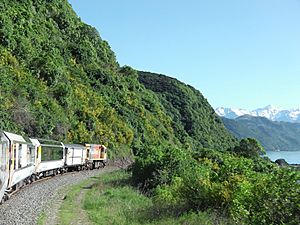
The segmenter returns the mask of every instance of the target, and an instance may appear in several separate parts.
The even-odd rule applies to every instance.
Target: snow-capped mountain
[[[216,113],[220,116],[225,117],[230,119],[234,119],[238,117],[243,115],[247,115],[265,117],[273,121],[297,122],[300,123],[300,109],[293,109],[289,110],[283,109],[278,108],[271,105],[268,105],[268,106],[254,110],[251,111],[243,109],[231,108],[227,108],[219,107],[215,109]]]

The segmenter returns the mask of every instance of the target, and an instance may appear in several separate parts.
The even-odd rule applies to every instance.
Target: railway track
[[[19,192],[21,190],[26,188],[30,188],[30,185],[33,185],[40,182],[44,182],[56,176],[63,176],[67,174],[64,173],[62,174],[58,174],[54,176],[51,176],[43,177],[34,181],[19,188],[18,188],[10,193],[8,195],[8,200],[15,194]],[[73,171],[71,172],[66,173],[70,175],[80,172],[81,171]],[[1,204],[0,206],[1,208]]]
[[[0,206],[0,225],[32,225],[37,224],[38,218],[41,213],[51,210],[51,201],[57,196],[58,190],[61,194],[61,192],[67,191],[67,187],[76,184],[89,177],[99,175],[103,173],[109,172],[116,169],[115,167],[107,167],[97,170],[87,170],[76,172],[71,172],[61,175],[57,175],[53,177],[49,177],[36,181],[29,185],[27,185],[12,194],[10,199]]]

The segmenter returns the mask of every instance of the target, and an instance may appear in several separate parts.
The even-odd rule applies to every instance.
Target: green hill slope
[[[220,119],[209,104],[208,102],[200,92],[191,86],[185,84],[173,78],[168,77],[164,75],[145,72],[139,72],[139,80],[147,88],[154,92],[158,96],[161,103],[164,107],[167,113],[172,119],[172,126],[178,139],[185,143],[190,141],[192,144],[194,149],[205,148],[225,149],[231,146],[235,141],[233,137],[228,134]]]
[[[137,153],[143,145],[167,143],[179,147],[182,143],[191,145],[198,142],[207,147],[219,147],[224,150],[228,145],[220,140],[228,140],[232,143],[230,136],[216,116],[210,116],[213,112],[207,101],[199,101],[203,111],[180,112],[180,117],[184,118],[185,131],[177,124],[178,120],[168,113],[169,108],[162,103],[160,95],[146,89],[138,80],[138,73],[129,67],[120,67],[108,43],[101,39],[98,32],[92,27],[83,23],[74,12],[66,0],[38,1],[25,0],[20,2],[15,0],[5,0],[0,2],[0,80],[1,84],[0,97],[0,129],[41,137],[73,142],[100,142],[107,145],[116,152],[125,152],[129,153],[131,148]],[[213,131],[209,126],[213,125],[216,129],[220,128],[219,136],[211,136]],[[197,94],[190,90],[181,94],[194,94],[193,101],[197,101]],[[202,124],[194,124],[197,117],[203,118]],[[175,93],[175,88],[169,96]],[[196,136],[200,133],[201,139]]]
[[[251,137],[257,139],[262,145],[266,150],[284,150],[295,151],[299,150],[300,142],[300,124],[294,123],[283,122],[279,122],[271,121],[262,117],[242,116],[232,120],[233,119],[222,118],[223,121],[228,130],[232,131],[232,134],[239,138]]]

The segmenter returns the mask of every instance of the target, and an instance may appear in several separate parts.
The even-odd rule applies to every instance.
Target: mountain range
[[[256,117],[248,115],[244,115],[234,119],[230,119],[222,117],[223,122],[226,128],[235,136],[239,139],[249,137],[257,139],[266,150],[270,150],[279,151],[279,150],[294,151],[300,150],[299,148],[300,144],[300,124],[298,123],[272,121],[264,117]]]
[[[266,107],[253,110],[240,109],[236,108],[229,108],[219,107],[215,109],[216,112],[219,116],[224,117],[230,119],[235,119],[238,117],[245,115],[250,115],[256,117],[264,117],[270,120],[274,121],[293,122],[300,123],[300,109],[281,109],[271,105],[266,106]]]

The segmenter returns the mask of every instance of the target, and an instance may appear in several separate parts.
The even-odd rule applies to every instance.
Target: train
[[[44,177],[54,176],[58,174],[62,174],[69,171],[89,169],[95,169],[103,167],[107,164],[107,148],[101,144],[77,144],[63,143],[58,141],[35,138],[30,138],[20,135],[0,130],[0,204],[9,199],[10,195],[22,187]]]

